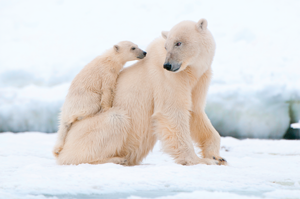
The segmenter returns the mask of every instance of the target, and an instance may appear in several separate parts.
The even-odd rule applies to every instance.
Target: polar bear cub
[[[103,112],[111,108],[113,99],[116,82],[119,72],[127,61],[142,59],[148,54],[142,50],[134,43],[127,41],[123,41],[115,45],[111,49],[107,50],[104,54],[97,57],[83,68],[77,76],[73,79],[61,111],[60,120],[60,124],[58,132],[58,137],[53,152],[54,156],[58,156],[64,145],[67,134],[72,124],[76,121],[95,114],[100,111]]]

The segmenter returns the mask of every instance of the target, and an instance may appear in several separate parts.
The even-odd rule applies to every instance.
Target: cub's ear
[[[167,39],[167,34],[168,36],[169,31],[162,31],[161,34],[164,39]]]
[[[117,53],[119,50],[119,46],[118,45],[114,45],[114,49]]]
[[[207,26],[208,24],[206,19],[200,19],[197,23],[196,25],[199,30],[201,31],[202,30],[206,30],[207,28]]]

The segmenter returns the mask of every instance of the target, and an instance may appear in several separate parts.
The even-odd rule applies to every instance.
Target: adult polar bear
[[[207,28],[207,22],[204,18],[197,23],[190,21],[184,21],[176,25],[168,32],[162,32],[164,38],[159,38],[150,44],[147,50],[149,56],[121,72],[117,84],[116,93],[113,103],[113,108],[107,111],[77,122],[71,128],[64,147],[57,159],[58,164],[75,164],[86,163],[97,164],[110,162],[128,165],[135,165],[140,163],[153,148],[158,138],[162,141],[163,150],[171,155],[177,163],[184,165],[205,164],[226,164],[225,160],[219,156],[220,144],[220,137],[218,132],[214,129],[204,111],[205,105],[205,100],[211,77],[211,65],[215,50],[215,42],[210,32]],[[201,148],[203,159],[199,158],[195,153],[192,140]]]

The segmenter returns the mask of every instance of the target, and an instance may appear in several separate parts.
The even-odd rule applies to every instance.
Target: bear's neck
[[[183,71],[182,72],[186,75],[184,76],[188,76],[189,84],[192,88],[193,88],[206,72],[212,68],[210,66],[205,64],[205,63],[198,62],[197,65],[191,65],[187,66],[187,68]]]
[[[211,66],[212,60],[208,59],[207,60],[203,59],[199,59],[197,60],[192,64],[188,66],[190,68],[197,79],[200,79],[203,74],[208,70],[212,67]]]
[[[124,61],[123,57],[119,54],[113,49],[111,49],[107,50],[104,54],[103,59],[104,57],[104,62],[105,62],[115,69],[115,71],[119,72],[123,67],[125,65],[126,61]]]

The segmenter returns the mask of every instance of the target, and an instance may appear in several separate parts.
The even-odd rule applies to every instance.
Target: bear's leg
[[[191,135],[193,139],[198,145],[198,147],[200,147],[202,151],[202,155],[204,158],[208,158],[217,160],[219,165],[227,165],[227,164],[226,160],[219,155],[220,147],[220,137],[219,133],[215,130],[207,116],[205,112],[204,111],[200,111],[198,112],[192,112],[191,115],[190,125],[191,127]]]
[[[227,163],[225,159],[220,156],[220,136],[219,134],[212,125],[206,114],[204,110],[205,110],[206,97],[209,85],[211,79],[212,73],[211,68],[203,74],[197,84],[194,88],[192,92],[192,98],[193,106],[192,111],[190,111],[191,115],[190,120],[190,129],[192,138],[198,145],[202,150],[202,156],[205,158],[216,159],[220,165],[226,165]]]
[[[203,74],[197,84],[194,88],[192,94],[193,109],[190,111],[191,115],[190,122],[191,135],[193,139],[198,145],[202,150],[202,156],[205,158],[215,159],[220,162],[217,164],[225,165],[227,164],[226,160],[220,156],[220,136],[219,134],[212,125],[206,114],[204,110],[205,110],[206,97],[212,73],[211,68]]]
[[[202,150],[202,156],[205,158],[216,159],[220,165],[225,165],[227,164],[226,160],[219,156],[220,146],[220,136],[219,134],[212,125],[204,110],[205,110],[206,98],[207,93],[212,74],[211,68],[203,74],[197,84],[194,88],[192,92],[192,102],[193,106],[192,111],[190,111],[191,115],[190,120],[190,130],[192,138]]]
[[[176,121],[171,119],[160,113],[156,113],[153,117],[155,131],[162,142],[164,151],[169,154],[173,157],[176,163],[184,165],[206,164],[210,165],[218,163],[213,160],[204,158],[200,159],[195,153],[191,137],[190,138],[189,125],[188,120],[184,122],[184,117],[177,117],[182,121]]]

